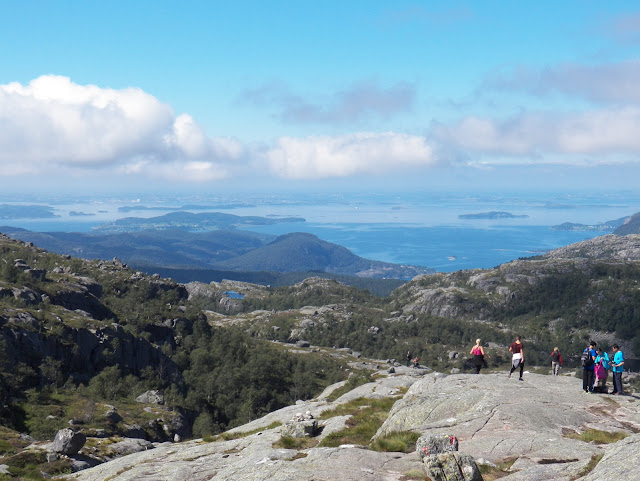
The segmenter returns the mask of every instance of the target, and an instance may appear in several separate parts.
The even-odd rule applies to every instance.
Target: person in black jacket
[[[552,372],[554,376],[558,376],[559,375],[559,371],[562,366],[562,357],[558,347],[555,347],[550,355],[552,362]]]

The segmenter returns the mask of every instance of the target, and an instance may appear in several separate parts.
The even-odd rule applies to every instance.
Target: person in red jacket
[[[562,358],[558,347],[555,347],[550,355],[552,360],[552,371],[554,376],[558,376],[559,375],[559,371],[562,366]]]

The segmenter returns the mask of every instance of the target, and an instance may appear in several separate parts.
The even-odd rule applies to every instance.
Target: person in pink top
[[[475,366],[476,370],[475,374],[479,374],[481,369],[485,363],[485,358],[484,360],[485,353],[483,348],[481,344],[481,339],[476,339],[476,343],[469,353],[473,355],[473,363]]]

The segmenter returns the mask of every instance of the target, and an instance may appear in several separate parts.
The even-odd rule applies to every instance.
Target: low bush
[[[371,449],[378,451],[393,452],[400,452],[409,453],[415,450],[416,441],[421,435],[412,431],[400,431],[398,432],[392,432],[375,440],[371,445]]]

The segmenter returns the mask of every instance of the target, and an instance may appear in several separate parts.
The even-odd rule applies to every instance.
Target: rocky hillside
[[[541,429],[543,439],[554,439],[558,429],[570,439],[590,427],[606,431],[635,432],[637,422],[625,398],[606,401],[576,399],[577,379],[529,375],[535,386],[508,383],[503,372],[509,364],[507,347],[517,333],[524,336],[529,369],[546,373],[551,347],[560,346],[568,373],[587,340],[594,339],[607,349],[615,342],[621,344],[632,369],[640,332],[640,236],[605,236],[490,269],[418,276],[384,299],[328,279],[312,278],[291,286],[274,288],[233,281],[182,284],[131,270],[118,260],[92,261],[53,254],[28,243],[0,236],[0,456],[13,476],[23,476],[26,468],[57,474],[114,458],[129,451],[154,447],[155,456],[134,454],[135,465],[123,465],[100,479],[145,479],[140,469],[149,468],[149,480],[160,470],[177,479],[197,479],[201,472],[213,479],[230,479],[241,470],[262,480],[277,468],[283,479],[333,479],[323,466],[328,458],[352,477],[357,472],[366,479],[409,479],[424,466],[407,454],[385,454],[341,445],[365,445],[385,450],[391,445],[415,446],[417,437],[455,426],[461,452],[492,463],[503,472],[505,460],[518,455],[521,472],[536,464],[533,477],[511,474],[512,479],[557,479],[534,477],[544,471],[571,480],[598,451],[559,437],[557,443],[580,456],[553,458],[536,442],[509,438],[507,430]],[[372,406],[348,396],[339,402],[317,394],[328,385],[343,379],[356,369],[376,372],[368,384],[382,400]],[[50,440],[64,426],[89,438],[82,453],[87,464],[73,464],[66,447],[47,464],[47,449],[32,455],[23,449],[34,441]],[[327,417],[323,431],[309,441],[292,441],[270,424],[292,411]],[[467,353],[476,338],[482,337],[491,370],[502,374],[473,377]],[[422,376],[392,362],[363,360],[403,358],[408,350],[422,365],[447,374]],[[514,388],[546,408],[520,410],[511,400]],[[340,433],[345,423],[354,428],[361,416],[371,416],[364,434]],[[215,435],[239,426],[262,431],[232,440],[235,434]],[[569,401],[594,415],[570,420]],[[164,404],[137,397],[161,390]],[[157,443],[179,441],[193,437],[207,440],[161,446]],[[346,387],[354,388],[366,375],[354,374]],[[537,426],[516,422],[534,413]],[[398,430],[405,433],[388,441],[384,436]],[[634,447],[634,436],[617,445]],[[561,412],[560,418],[540,411]]]
[[[331,386],[315,399],[279,410],[216,438],[200,439],[178,444],[158,444],[67,477],[81,481],[100,481],[165,480],[169,481],[230,480],[316,481],[321,480],[363,481],[427,479],[477,479],[480,472],[486,479],[554,481],[614,479],[628,481],[637,479],[637,461],[640,451],[640,403],[636,396],[611,398],[605,395],[583,395],[580,380],[570,376],[556,377],[526,374],[525,382],[508,379],[504,372],[476,375],[447,375],[421,370],[387,365],[381,367],[375,381],[361,385],[330,401],[332,393],[341,388],[344,383]],[[442,471],[436,468],[447,463],[450,458],[461,462],[467,477],[434,477]],[[449,452],[435,456],[441,435],[457,439],[457,453]],[[371,406],[381,406],[387,399],[386,408],[374,415]],[[378,426],[365,434],[364,424]],[[49,449],[45,445],[32,449]]]

